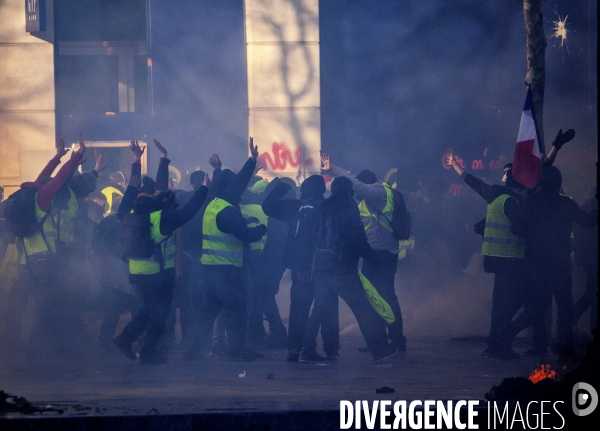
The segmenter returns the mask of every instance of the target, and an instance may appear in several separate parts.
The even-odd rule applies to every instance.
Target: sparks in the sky
[[[567,31],[566,22],[569,15],[565,16],[564,21],[558,14],[558,20],[553,22],[554,25],[552,37],[560,40],[560,46],[563,47],[564,43],[567,38]]]

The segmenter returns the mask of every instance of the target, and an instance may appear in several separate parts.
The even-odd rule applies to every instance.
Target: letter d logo
[[[575,415],[580,416],[586,416],[592,413],[596,408],[598,404],[598,396],[596,390],[589,384],[580,381],[579,383],[575,384],[572,391],[572,408]]]

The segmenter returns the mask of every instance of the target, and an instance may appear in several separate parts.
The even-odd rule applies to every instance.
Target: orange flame
[[[556,371],[552,370],[549,364],[541,364],[533,371],[532,371],[528,378],[531,381],[535,384],[536,383],[542,380],[549,378],[555,381],[559,380],[559,377]]]

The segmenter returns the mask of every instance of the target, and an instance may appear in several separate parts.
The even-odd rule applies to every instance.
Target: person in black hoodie
[[[300,189],[301,199],[284,199],[285,195],[293,188],[289,185],[277,178],[272,181],[272,190],[266,197],[262,206],[263,210],[267,216],[284,222],[289,226],[282,264],[291,270],[290,306],[288,332],[288,362],[298,362],[302,346],[302,342],[309,317],[310,310],[314,297],[314,284],[311,277],[314,247],[313,239],[311,234],[302,233],[303,228],[300,224],[301,209],[306,209],[309,214],[323,202],[326,189],[324,178],[320,175],[312,175],[302,182]],[[306,229],[312,234],[314,220],[306,220]],[[319,329],[320,322],[314,322],[316,326],[315,339]],[[337,353],[338,347],[336,343],[331,353]]]
[[[525,238],[525,254],[526,284],[528,292],[525,308],[519,316],[508,324],[503,333],[505,342],[510,345],[518,333],[529,326],[543,321],[545,313],[551,308],[553,296],[557,307],[557,331],[559,346],[559,360],[564,361],[570,359],[573,353],[572,338],[573,307],[572,286],[571,237],[573,222],[587,229],[597,225],[598,210],[593,210],[589,213],[583,211],[573,199],[560,193],[562,182],[562,176],[558,168],[546,165],[542,170],[540,182],[533,195],[522,203],[518,217],[513,227],[514,233]],[[545,354],[548,344],[546,331],[539,331],[536,348]]]
[[[309,320],[316,319],[324,323],[329,319],[337,319],[337,299],[338,295],[347,303],[355,316],[362,334],[376,362],[384,360],[397,352],[398,346],[388,345],[384,321],[377,313],[366,298],[358,272],[358,263],[360,257],[377,266],[379,258],[368,242],[358,209],[353,198],[354,193],[352,183],[348,178],[338,177],[332,182],[331,189],[332,195],[323,202],[320,218],[316,227],[315,253],[313,271],[313,278],[315,285],[315,304]],[[316,354],[315,333],[310,333],[309,328],[315,328],[309,324],[304,338],[302,351],[300,358],[300,362],[319,362],[326,359]],[[327,335],[339,339],[339,331]],[[333,340],[329,340],[329,346],[337,343]],[[337,351],[335,356],[327,359],[337,359]]]

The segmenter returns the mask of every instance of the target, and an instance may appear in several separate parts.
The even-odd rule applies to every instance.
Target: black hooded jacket
[[[315,263],[315,272],[328,273],[328,274],[337,275],[348,273],[356,273],[358,270],[359,257],[376,265],[380,263],[378,256],[368,243],[367,238],[363,224],[361,220],[359,210],[353,198],[346,194],[335,194],[324,200],[322,208],[322,217],[321,222],[327,221],[332,223],[331,229],[335,232],[339,232],[339,239],[341,243],[341,253],[339,259],[323,261],[319,263],[318,254]]]

